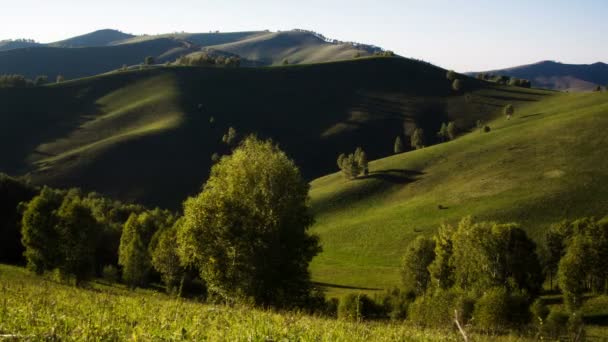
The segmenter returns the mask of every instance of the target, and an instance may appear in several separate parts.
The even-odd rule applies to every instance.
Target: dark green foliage
[[[13,263],[22,263],[24,249],[21,243],[21,225],[22,213],[19,207],[21,202],[28,202],[36,195],[37,191],[33,186],[21,180],[7,176],[7,175],[0,173],[0,237],[0,262]]]
[[[47,83],[48,81],[48,77],[44,75],[40,75],[42,76],[37,76],[34,81],[34,85],[37,86],[41,86]]]
[[[45,187],[27,206],[22,219],[22,242],[26,249],[25,254],[29,268],[37,273],[57,269],[65,276],[74,276],[77,283],[94,274],[95,256],[95,251],[99,230],[98,225],[89,208],[84,205],[80,194],[77,190],[72,190],[66,193],[50,189]]]
[[[289,65],[289,60],[288,59],[284,59],[282,63],[284,65]]]
[[[56,83],[60,83],[64,82],[65,79],[63,75],[57,75],[56,78]]]
[[[444,142],[448,140],[447,127],[448,126],[444,123],[443,122],[439,131],[438,130],[437,136],[440,142]]]
[[[446,131],[448,140],[452,140],[455,139],[457,134],[457,129],[455,123],[452,121],[448,123]]]
[[[453,264],[452,260],[454,252],[453,249],[452,236],[454,228],[449,225],[442,224],[434,237],[435,245],[435,259],[428,267],[429,273],[431,277],[431,281],[434,288],[445,290],[451,288],[454,284],[454,273],[455,267]]]
[[[150,56],[147,56],[144,60],[144,64],[148,66],[152,65],[156,62],[155,61],[154,57]]]
[[[362,148],[358,147],[355,152],[347,155],[345,154],[340,154],[337,160],[337,164],[340,169],[347,178],[352,179],[357,178],[360,174],[369,175],[369,170],[367,156],[365,152]]]
[[[474,318],[476,326],[484,330],[494,332],[505,329],[508,325],[509,295],[506,289],[501,287],[487,289],[482,297],[476,302],[474,313]]]
[[[448,70],[446,74],[446,78],[450,81],[452,81],[456,80],[457,76],[457,74],[452,70]]]
[[[409,244],[403,257],[401,273],[402,275],[402,283],[405,289],[413,291],[418,296],[422,295],[426,290],[430,283],[430,275],[428,267],[435,259],[435,242],[431,239],[419,235],[419,237]]]
[[[157,231],[166,229],[174,224],[174,217],[168,212],[156,209],[152,211],[147,211],[140,214],[132,213],[124,226],[120,240],[120,245],[118,255],[118,262],[122,267],[123,280],[131,287],[142,286],[147,285],[148,277],[152,267],[152,258],[150,254],[149,248],[152,238]]]
[[[405,149],[402,141],[401,136],[397,136],[394,143],[394,153],[397,154],[404,152],[404,148]]]
[[[416,128],[413,132],[411,138],[410,144],[412,148],[419,149],[424,148],[425,144],[425,140],[424,133],[423,129],[419,128]]]
[[[483,130],[485,133],[489,133],[491,130],[490,126],[485,126]]]
[[[455,79],[452,83],[452,89],[457,92],[458,92],[464,89],[464,80],[459,79]]]
[[[220,55],[216,55],[209,53],[202,53],[202,54],[190,56],[189,57],[183,56],[177,59],[176,64],[186,66],[206,66],[227,67],[238,68],[241,64],[241,59],[237,56],[231,56],[227,57]]]
[[[558,283],[564,297],[564,303],[571,312],[581,307],[582,303],[582,297],[587,287],[586,280],[589,274],[590,269],[589,265],[590,261],[589,258],[593,252],[590,241],[585,237],[581,236],[575,236],[569,244],[566,253],[561,259],[559,263],[558,279]]]
[[[118,268],[113,265],[107,265],[103,267],[102,274],[103,279],[110,283],[117,283],[120,279],[120,273],[118,269]]]
[[[552,339],[557,339],[561,336],[567,333],[567,329],[569,317],[569,315],[563,312],[553,309],[548,315],[540,330],[541,336],[546,337]]]
[[[222,142],[223,142],[229,146],[230,146],[234,145],[237,141],[238,134],[237,133],[236,129],[232,127],[229,127],[228,131],[224,134],[222,138]]]
[[[308,299],[312,289],[308,267],[309,262],[320,250],[318,238],[307,233],[312,221],[307,202],[309,186],[302,178],[296,165],[272,142],[249,137],[229,156],[223,158],[213,166],[210,177],[199,195],[184,202],[184,221],[177,234],[181,261],[199,270],[202,279],[208,284],[210,294],[230,302],[252,302],[258,304],[282,306],[298,306]]]
[[[217,153],[213,153],[211,157],[212,162],[215,163],[221,158],[219,154]]]
[[[364,294],[355,294],[351,293],[341,298],[338,308],[338,318],[340,319],[360,322],[364,320],[383,318],[385,313],[382,307],[373,301],[371,298]]]
[[[598,85],[595,89],[596,92],[601,92],[602,91],[602,87]]]
[[[415,300],[415,293],[408,291],[404,291],[398,288],[394,288],[386,291],[380,295],[375,296],[374,300],[380,307],[383,312],[385,317],[394,320],[403,320],[407,318],[408,309],[410,304]]]
[[[168,291],[171,292],[177,289],[186,272],[180,261],[178,253],[177,236],[177,232],[184,219],[180,219],[172,226],[157,231],[153,237],[150,246],[151,261],[154,268],[160,275]]]
[[[438,290],[436,291],[430,292],[424,296],[419,297],[409,306],[408,319],[415,324],[422,326],[435,327],[451,327],[455,316],[456,303],[458,302],[459,294],[452,290]]]
[[[31,80],[27,79],[22,75],[12,74],[7,75],[0,75],[0,88],[20,88],[32,86],[34,84]]]

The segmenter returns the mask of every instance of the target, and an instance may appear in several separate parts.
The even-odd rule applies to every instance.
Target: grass
[[[0,90],[0,171],[15,175],[27,174],[34,183],[62,187],[77,186],[124,200],[177,209],[186,197],[196,193],[208,175],[212,154],[229,152],[220,137],[233,125],[241,135],[253,133],[274,139],[296,162],[308,180],[333,172],[337,155],[363,145],[371,160],[391,155],[394,137],[402,132],[404,125],[410,129],[415,125],[426,127],[431,137],[444,121],[454,120],[462,127],[472,126],[479,117],[488,120],[496,115],[504,104],[535,101],[547,96],[548,92],[510,88],[498,88],[471,80],[471,98],[467,101],[464,96],[453,94],[444,70],[421,62],[398,58],[367,58],[354,61],[280,67],[235,69],[186,67],[157,68],[103,75],[44,87]]]
[[[192,301],[176,299],[160,293],[148,290],[129,291],[119,285],[109,285],[102,282],[91,283],[87,288],[75,288],[57,283],[47,278],[36,277],[19,267],[0,265],[0,339],[29,340],[125,340],[142,341],[177,340],[248,341],[460,341],[461,337],[453,330],[430,330],[412,326],[402,322],[389,323],[385,322],[354,323],[312,316],[296,312],[280,312],[242,307],[231,307],[203,304]],[[475,341],[522,341],[527,339],[516,336],[473,335]]]
[[[600,151],[604,151],[608,138],[602,132],[608,125],[608,94],[556,94],[537,101],[522,101],[517,107],[517,114],[511,121],[499,117],[488,123],[492,129],[491,133],[469,132],[454,141],[374,161],[370,165],[371,175],[351,182],[338,173],[313,180],[311,194],[316,221],[313,231],[321,236],[324,252],[312,261],[313,280],[328,284],[330,295],[338,295],[356,289],[381,289],[399,285],[399,263],[405,247],[418,235],[432,235],[442,222],[454,223],[468,214],[479,220],[495,220],[519,223],[538,242],[548,225],[561,220],[587,216],[605,216],[608,203],[608,162]]]

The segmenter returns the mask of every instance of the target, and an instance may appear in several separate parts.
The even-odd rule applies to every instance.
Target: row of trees
[[[366,176],[369,174],[368,160],[366,152],[362,148],[358,147],[354,153],[348,154],[341,153],[337,160],[337,165],[346,178],[350,179],[358,178],[357,177],[362,174]]]
[[[475,76],[479,80],[483,80],[500,84],[505,85],[515,86],[527,88],[531,88],[531,81],[526,79],[521,79],[519,78],[493,74],[489,73],[480,73]]]
[[[198,277],[205,285],[209,298],[230,302],[242,302],[283,307],[308,305],[319,302],[310,280],[308,264],[321,249],[317,237],[307,232],[313,221],[309,210],[308,197],[309,185],[303,179],[297,167],[274,143],[249,136],[229,155],[222,158],[212,167],[211,174],[201,193],[185,201],[182,216],[160,209],[148,210],[140,206],[116,204],[91,194],[85,195],[77,190],[62,191],[45,187],[25,205],[21,221],[22,238],[28,267],[37,273],[56,271],[65,279],[72,279],[78,284],[92,276],[103,272],[113,278],[119,274],[130,287],[145,286],[155,276],[159,276],[170,290],[178,288],[189,278]]]
[[[237,56],[231,56],[227,57],[220,55],[215,55],[204,53],[200,54],[191,56],[182,56],[177,59],[176,63],[177,65],[192,66],[215,66],[236,67],[240,67],[241,63],[241,59]]]
[[[22,75],[14,74],[7,74],[5,75],[0,75],[0,88],[23,88],[36,86],[40,86],[44,85],[48,83],[48,77],[45,75],[38,75],[34,80],[29,79]],[[64,82],[64,77],[61,75],[56,76],[56,83]]]

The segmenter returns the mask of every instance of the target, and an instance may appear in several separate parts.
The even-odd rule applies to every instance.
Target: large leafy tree
[[[232,155],[223,158],[212,168],[210,177],[199,195],[188,199],[184,205],[184,221],[178,232],[179,255],[184,262],[197,268],[207,284],[210,295],[220,297],[227,301],[245,301],[268,305],[285,306],[296,305],[307,299],[311,289],[308,264],[320,250],[318,238],[307,232],[313,221],[308,204],[309,185],[304,181],[295,163],[271,141],[262,141],[254,137],[247,137]]]
[[[431,239],[422,236],[418,236],[408,247],[404,255],[402,263],[402,281],[405,288],[412,291],[417,295],[422,295],[426,290],[430,283],[430,274],[428,268],[435,258],[435,241]]]

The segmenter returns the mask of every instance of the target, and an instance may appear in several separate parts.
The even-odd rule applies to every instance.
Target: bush
[[[367,319],[375,319],[382,318],[386,315],[381,306],[377,305],[371,298],[364,294],[349,294],[342,298],[339,303],[338,310],[338,318],[343,320],[360,321]]]
[[[530,308],[530,311],[533,317],[533,323],[543,325],[546,321],[548,316],[550,312],[549,309],[542,298],[537,298],[533,303]]]
[[[394,288],[386,291],[383,294],[375,296],[374,300],[382,309],[386,317],[392,320],[403,320],[407,318],[407,314],[410,303],[416,298],[415,294],[410,291],[403,291],[398,288]]]
[[[567,314],[561,311],[551,310],[541,328],[540,333],[542,337],[546,337],[550,339],[557,339],[561,336],[567,333],[567,325],[569,318]]]
[[[116,283],[119,281],[120,277],[119,270],[113,265],[107,265],[103,267],[102,275],[103,279],[110,283]]]
[[[454,317],[454,311],[459,296],[454,290],[439,290],[431,294],[428,293],[424,296],[417,298],[414,302],[409,305],[408,316],[409,320],[416,324],[421,326],[438,327],[445,327],[452,326]]]
[[[483,130],[486,134],[487,133],[491,131],[491,128],[489,126],[485,126]]]
[[[499,287],[488,289],[477,302],[474,311],[474,321],[476,326],[486,331],[495,332],[505,329],[508,325],[509,307],[509,296],[505,288]]]

